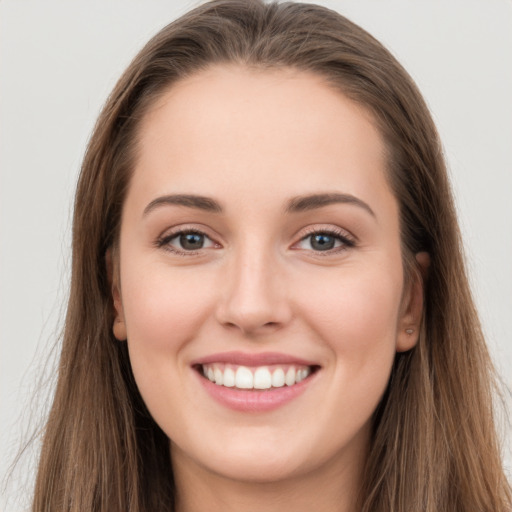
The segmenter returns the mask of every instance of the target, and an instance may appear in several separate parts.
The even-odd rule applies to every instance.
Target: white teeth
[[[309,369],[301,369],[296,372],[296,378],[295,376],[296,383],[300,382],[306,378],[309,374]]]
[[[202,365],[202,373],[207,379],[216,384],[227,387],[235,387],[239,389],[253,389],[264,390],[272,388],[279,388],[285,386],[292,386],[308,377],[311,373],[311,368],[302,366],[286,365],[284,367],[276,365],[269,367],[265,366],[253,368],[222,363],[215,363]]]
[[[273,372],[272,377],[272,387],[280,387],[284,386],[285,382],[285,376],[284,372],[282,368],[278,368]]]
[[[236,370],[235,381],[235,386],[240,389],[253,389],[253,374],[247,367],[241,366]]]
[[[290,367],[287,372],[285,378],[285,382],[287,386],[291,386],[295,383],[296,375],[295,368],[291,367]]]
[[[215,368],[214,371],[214,375],[215,383],[219,385],[222,385],[223,383],[223,372],[219,369],[221,368]]]
[[[230,368],[226,368],[224,372],[223,383],[224,387],[234,387],[235,385],[235,372]]]
[[[268,368],[264,367],[260,367],[255,371],[254,376],[254,389],[269,389],[272,385],[272,377]]]
[[[302,371],[302,380],[306,379],[311,373],[311,368],[307,367],[309,368],[304,368]]]

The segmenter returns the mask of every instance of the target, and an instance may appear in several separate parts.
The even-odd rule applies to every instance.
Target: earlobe
[[[120,341],[125,341],[127,338],[127,333],[121,296],[119,278],[119,271],[117,261],[119,260],[112,254],[113,250],[109,248],[106,254],[106,264],[108,276],[108,280],[110,285],[114,311],[113,333],[116,339]]]
[[[121,298],[119,287],[116,281],[119,281],[116,279],[114,279],[111,289],[112,289],[112,295],[114,308],[115,312],[115,316],[113,326],[113,333],[115,337],[118,341],[126,341],[127,337],[126,324],[125,326],[124,313]]]
[[[116,316],[113,326],[113,333],[115,337],[118,341],[126,341],[127,337],[126,328],[125,324],[124,319],[119,316]]]
[[[428,276],[428,270],[430,263],[430,257],[428,253],[424,252],[419,252],[415,257],[417,264],[417,271],[413,272],[409,288],[406,295],[398,328],[396,348],[397,352],[404,352],[413,348],[417,343],[419,339],[419,335],[423,312],[425,282]]]

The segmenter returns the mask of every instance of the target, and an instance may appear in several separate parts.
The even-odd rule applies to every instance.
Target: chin
[[[312,461],[297,460],[297,457],[286,457],[282,454],[270,453],[260,450],[257,455],[248,453],[238,454],[230,450],[225,456],[216,460],[212,463],[206,465],[206,469],[213,473],[228,479],[241,482],[252,483],[274,483],[299,476],[305,467],[305,463],[309,466]]]

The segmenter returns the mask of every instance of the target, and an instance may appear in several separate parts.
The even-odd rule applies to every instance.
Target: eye
[[[202,249],[214,247],[218,245],[203,232],[196,230],[184,230],[172,233],[161,238],[157,243],[158,247],[163,247],[173,252],[180,253],[193,253]]]
[[[354,246],[355,244],[354,240],[350,239],[347,234],[340,232],[325,230],[318,230],[310,233],[299,241],[299,243],[295,246],[299,249],[310,250],[317,252],[337,252]]]

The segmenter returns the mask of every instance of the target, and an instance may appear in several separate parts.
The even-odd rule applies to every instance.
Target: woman
[[[45,435],[33,510],[271,510],[283,508],[352,511],[509,510],[512,501],[501,465],[493,420],[491,367],[469,291],[460,250],[460,238],[438,137],[423,100],[408,75],[388,52],[363,30],[331,11],[310,5],[218,0],[203,5],[162,30],[137,56],[116,86],[99,119],[84,160],[75,202],[72,281],[57,390]]]

